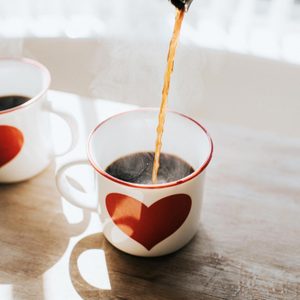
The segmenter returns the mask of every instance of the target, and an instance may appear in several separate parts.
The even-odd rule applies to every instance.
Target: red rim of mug
[[[34,66],[41,70],[45,76],[46,80],[46,83],[44,88],[35,96],[31,98],[31,99],[20,105],[12,108],[1,111],[0,110],[0,115],[10,113],[23,108],[27,107],[35,102],[41,98],[47,91],[48,90],[51,83],[51,76],[49,71],[45,66],[38,62],[34,60],[27,58],[9,58],[1,57],[0,60],[0,64],[5,61],[9,61],[21,63]]]
[[[136,109],[127,111],[116,114],[106,119],[96,126],[92,131],[89,136],[88,141],[87,151],[88,159],[91,164],[96,171],[101,175],[105,177],[110,180],[125,186],[136,188],[149,189],[158,189],[176,186],[184,183],[194,178],[204,171],[210,162],[212,158],[214,148],[212,140],[208,132],[205,127],[204,127],[198,122],[192,118],[184,114],[174,111],[168,111],[168,113],[176,114],[189,120],[194,123],[201,128],[206,135],[208,139],[210,148],[209,154],[207,158],[202,165],[198,168],[190,175],[179,180],[167,183],[161,184],[151,184],[147,185],[131,183],[118,179],[112,176],[99,167],[95,161],[92,154],[91,143],[94,134],[102,125],[118,116],[129,113],[141,111],[159,111],[155,108],[140,108]]]

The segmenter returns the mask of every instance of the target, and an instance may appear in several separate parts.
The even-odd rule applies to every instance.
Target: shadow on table
[[[64,254],[69,243],[70,238],[83,232],[89,223],[90,217],[90,213],[85,213],[81,222],[77,224],[71,225],[68,223],[63,212],[61,198],[57,192],[54,180],[49,180],[49,178],[54,178],[54,167],[52,166],[31,180],[26,182],[15,184],[0,185],[0,266],[0,284],[5,284],[12,285],[12,299],[44,299],[43,282],[43,274],[55,264]]]
[[[84,238],[77,243],[72,251],[69,264],[71,280],[78,294],[84,299],[166,299],[200,299],[199,297],[207,297],[204,299],[214,299],[210,296],[214,282],[217,278],[217,269],[221,266],[222,262],[214,252],[213,243],[207,235],[205,229],[201,226],[198,233],[190,243],[182,249],[172,254],[166,256],[154,258],[144,258],[128,255],[116,249],[105,239],[102,233],[91,235]],[[103,289],[97,288],[88,283],[83,277],[78,260],[81,254],[92,249],[101,249],[105,255],[108,277],[110,282],[110,288]],[[225,278],[223,273],[224,284],[230,284],[230,280]],[[87,264],[92,268],[95,268],[92,261]],[[94,270],[88,270],[90,277]],[[99,284],[101,280],[105,280],[105,278],[98,278]]]

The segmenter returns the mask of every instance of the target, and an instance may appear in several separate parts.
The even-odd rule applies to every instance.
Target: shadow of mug
[[[194,289],[200,285],[199,279],[205,279],[198,274],[206,274],[202,269],[206,267],[207,263],[207,258],[214,252],[212,244],[203,227],[201,226],[198,233],[189,244],[177,252],[164,256],[151,258],[147,258],[132,256],[120,251],[114,247],[107,241],[102,233],[91,235],[80,240],[74,247],[71,254],[69,265],[70,276],[74,287],[80,296],[84,299],[115,299],[119,298],[130,299],[134,296],[139,297],[141,294],[143,299],[188,299],[199,299],[199,289]],[[100,289],[88,283],[81,271],[78,262],[79,257],[87,251],[92,249],[102,250],[104,253],[107,267],[106,274],[109,279],[110,289]],[[91,265],[95,266],[91,261]]]
[[[78,235],[84,231],[88,225],[90,220],[90,212],[84,212],[83,218],[80,223],[72,225],[69,224],[62,210],[61,196],[57,193],[54,180],[48,178],[54,178],[54,168],[53,165],[38,176],[26,182],[15,184],[0,184],[0,203],[1,207],[0,214],[0,233],[1,237],[0,242],[0,284],[14,284],[14,295],[23,299],[25,294],[30,298],[26,293],[32,293],[33,298],[42,298],[43,285],[41,276],[59,260],[64,254],[68,246],[70,237]],[[30,287],[26,284],[30,281]],[[29,195],[33,195],[29,200]]]

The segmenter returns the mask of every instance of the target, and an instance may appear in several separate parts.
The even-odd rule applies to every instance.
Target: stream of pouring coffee
[[[176,17],[175,22],[172,39],[170,43],[166,69],[164,79],[164,84],[162,92],[162,99],[160,109],[157,130],[156,128],[157,133],[155,149],[155,155],[152,174],[152,182],[154,185],[157,181],[157,176],[159,168],[159,164],[160,156],[162,145],[162,139],[163,133],[166,114],[168,96],[169,92],[170,82],[171,75],[173,71],[175,54],[176,54],[176,50],[179,38],[181,27],[185,12],[182,10],[177,9]]]

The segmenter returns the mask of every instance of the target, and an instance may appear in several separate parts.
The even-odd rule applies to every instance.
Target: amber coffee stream
[[[166,69],[164,79],[164,84],[162,92],[162,97],[159,115],[159,119],[158,121],[156,142],[155,149],[155,155],[152,173],[152,182],[153,184],[157,183],[157,179],[160,162],[160,157],[162,145],[162,139],[164,127],[166,113],[168,96],[169,92],[170,82],[171,75],[173,71],[174,61],[177,46],[182,23],[184,16],[184,10],[177,10],[176,17],[172,38],[170,43]]]

